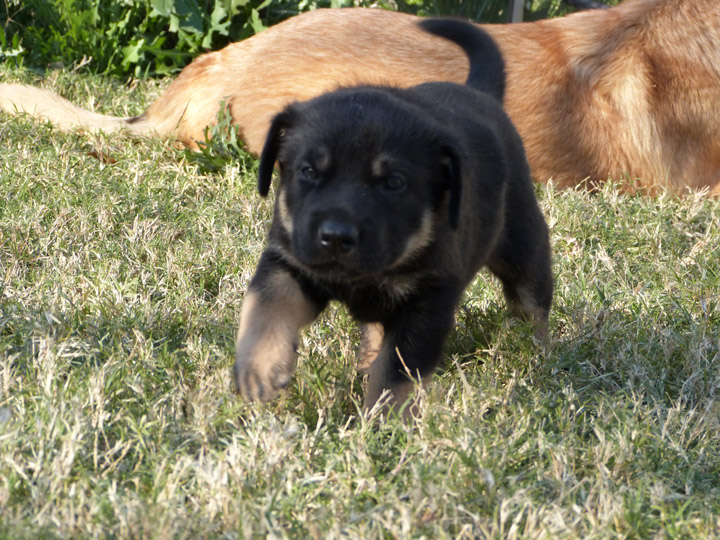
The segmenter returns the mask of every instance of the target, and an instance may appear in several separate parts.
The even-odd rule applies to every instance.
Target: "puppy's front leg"
[[[262,258],[245,296],[241,313],[241,320],[236,342],[236,358],[233,371],[236,390],[247,400],[267,401],[288,384],[296,365],[298,333],[300,329],[313,321],[322,308],[304,293],[296,280],[287,269],[274,262],[267,252]]]
[[[362,372],[366,372],[379,354],[381,350],[384,336],[384,330],[381,323],[364,323],[361,328],[361,339],[358,354],[357,369]]]
[[[429,294],[427,290],[423,291],[423,295],[403,310],[401,315],[384,324],[384,336],[381,349],[375,360],[370,366],[364,405],[366,410],[370,410],[385,391],[389,390],[392,394],[386,408],[391,409],[406,403],[412,394],[416,383],[426,381],[433,372],[441,357],[445,340],[454,323],[454,309],[462,289],[438,289]],[[414,406],[409,403],[405,409],[405,415],[415,414]]]

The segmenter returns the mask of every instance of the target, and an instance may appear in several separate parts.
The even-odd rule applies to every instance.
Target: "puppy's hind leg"
[[[540,237],[534,246],[534,250],[524,256],[515,252],[511,256],[488,264],[490,270],[502,281],[504,294],[509,307],[513,312],[531,321],[535,329],[536,337],[543,340],[548,339],[548,319],[552,300],[553,284],[550,250],[547,239]]]
[[[550,301],[547,292],[542,290],[542,284],[538,283],[527,286],[508,283],[504,285],[504,294],[510,308],[516,314],[526,319],[531,321],[535,330],[535,336],[539,339],[544,341],[548,339],[549,335],[549,321]]]
[[[288,384],[296,365],[298,331],[316,318],[321,308],[303,292],[300,286],[287,269],[273,263],[270,257],[263,256],[243,302],[240,326],[236,342],[236,357],[233,374],[236,390],[246,399],[252,401],[267,401]]]

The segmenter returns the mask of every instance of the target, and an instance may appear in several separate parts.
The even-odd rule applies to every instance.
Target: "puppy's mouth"
[[[386,269],[386,264],[377,256],[363,256],[359,255],[354,257],[336,257],[325,254],[320,255],[316,253],[312,257],[294,250],[293,258],[312,275],[319,279],[334,282],[353,283],[371,279],[375,279],[382,276]]]
[[[365,269],[360,269],[336,259],[321,262],[307,263],[302,263],[310,272],[319,277],[333,281],[356,281],[371,277],[374,273],[368,273]]]

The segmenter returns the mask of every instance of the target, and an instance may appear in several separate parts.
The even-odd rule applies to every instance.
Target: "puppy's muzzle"
[[[353,251],[357,245],[359,235],[357,227],[348,223],[331,219],[327,219],[319,225],[317,235],[317,240],[322,249],[337,259],[338,258],[347,255]]]

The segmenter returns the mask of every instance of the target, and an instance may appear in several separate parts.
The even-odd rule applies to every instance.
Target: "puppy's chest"
[[[382,276],[358,283],[327,284],[330,297],[345,303],[355,319],[366,322],[379,321],[395,313],[398,309],[402,309],[421,289],[421,280],[419,276],[407,274],[402,275]]]

